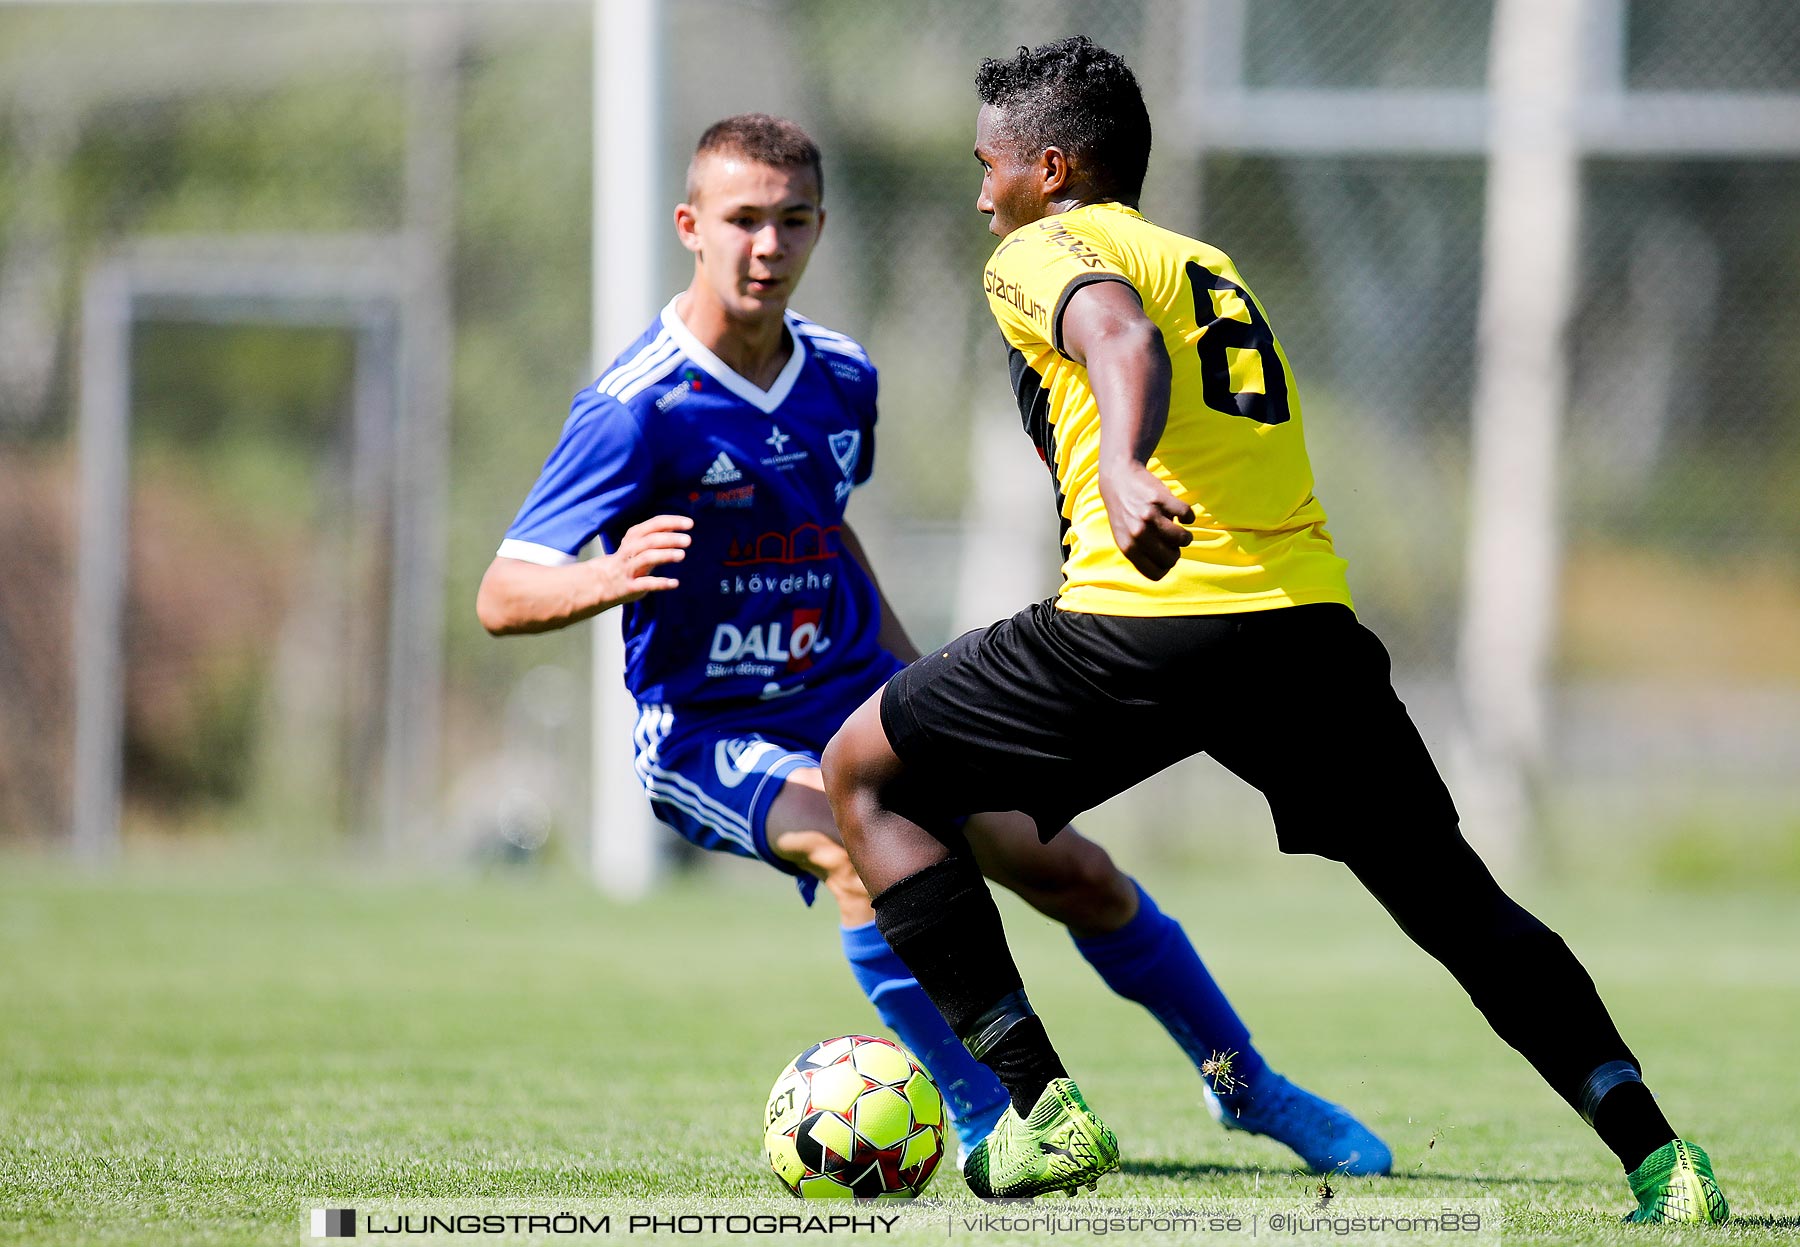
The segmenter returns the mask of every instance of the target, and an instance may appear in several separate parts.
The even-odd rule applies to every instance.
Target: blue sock
[[[1161,912],[1150,896],[1136,882],[1140,909],[1122,929],[1104,935],[1074,938],[1076,947],[1114,992],[1149,1009],[1197,1068],[1216,1053],[1235,1053],[1230,1072],[1237,1081],[1249,1083],[1267,1068],[1252,1044],[1249,1032],[1201,960],[1179,923]]]
[[[859,926],[840,929],[843,950],[858,983],[882,1019],[932,1075],[961,1128],[976,1130],[975,1139],[983,1137],[1011,1100],[993,1071],[972,1057],[872,921]]]

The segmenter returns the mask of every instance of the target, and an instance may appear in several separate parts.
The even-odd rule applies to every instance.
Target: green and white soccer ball
[[[943,1156],[946,1125],[941,1096],[930,1074],[903,1047],[882,1038],[848,1035],[822,1041],[799,1054],[779,1075],[768,1097],[764,1150],[773,1171],[789,1192],[801,1198],[911,1199],[927,1187]]]

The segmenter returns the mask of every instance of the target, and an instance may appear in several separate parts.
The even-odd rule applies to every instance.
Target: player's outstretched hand
[[[1127,559],[1149,580],[1160,580],[1179,561],[1181,549],[1192,542],[1192,533],[1181,525],[1194,521],[1193,509],[1178,499],[1161,479],[1139,463],[1132,462],[1111,471],[1101,470],[1101,490],[1114,539]]]
[[[679,580],[655,574],[659,568],[682,561],[692,540],[688,532],[694,525],[691,517],[665,514],[654,516],[628,529],[617,550],[595,562],[603,564],[604,596],[611,604],[621,604],[637,600],[650,593],[678,588]]]

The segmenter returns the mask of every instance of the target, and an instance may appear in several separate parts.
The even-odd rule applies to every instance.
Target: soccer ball
[[[928,1185],[943,1155],[945,1121],[941,1096],[930,1074],[903,1047],[884,1039],[857,1034],[825,1040],[804,1050],[780,1073],[768,1097],[764,1150],[775,1175],[791,1193],[800,1198],[911,1199]]]

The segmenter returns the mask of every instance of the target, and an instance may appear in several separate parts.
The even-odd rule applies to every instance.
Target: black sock
[[[1616,1085],[1602,1096],[1591,1114],[1592,1125],[1604,1143],[1614,1152],[1628,1174],[1637,1169],[1645,1159],[1677,1136],[1644,1083],[1634,1079]]]
[[[1050,1080],[1067,1076],[1067,1072],[1051,1043],[1041,1020],[1034,1014],[1020,1021],[981,1059],[992,1068],[1009,1093],[1020,1116],[1028,1116]]]
[[[1048,1081],[1065,1076],[1064,1067],[1024,995],[1022,981],[1007,945],[998,911],[973,859],[959,853],[893,884],[872,900],[878,929],[949,1024],[976,1057],[995,1071],[1021,1116],[1029,1113]]]
[[[1552,1087],[1592,1125],[1629,1171],[1674,1135],[1636,1076],[1637,1062],[1610,1017],[1589,975],[1561,938],[1507,896],[1459,834],[1453,832],[1415,838],[1398,849],[1371,849],[1346,858],[1346,862],[1410,937],[1452,972],[1501,1038],[1526,1057]],[[1629,1069],[1628,1079],[1596,1077]]]

